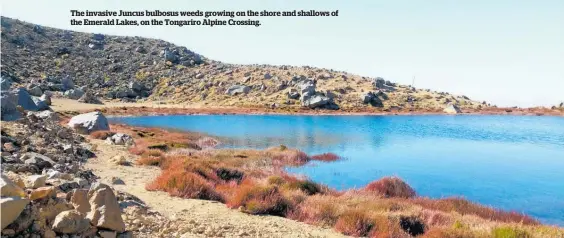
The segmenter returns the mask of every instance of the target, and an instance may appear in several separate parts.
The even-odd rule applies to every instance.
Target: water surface
[[[315,165],[289,169],[291,172],[304,174],[316,181],[327,184],[338,189],[361,187],[374,180],[391,175],[399,176],[412,186],[420,195],[436,198],[455,196],[461,196],[480,203],[504,209],[526,213],[546,223],[564,226],[564,117],[508,116],[296,116],[274,115],[212,115],[188,116],[176,115],[114,118],[112,120],[134,125],[173,128],[201,132],[223,137],[227,147],[240,147],[263,148],[283,144],[300,149],[311,155],[319,153],[332,152],[347,158],[342,161],[331,163],[316,163]]]

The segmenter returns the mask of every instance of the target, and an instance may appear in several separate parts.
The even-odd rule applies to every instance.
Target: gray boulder
[[[17,119],[21,116],[19,112],[18,112],[16,108],[18,104],[18,99],[17,95],[12,92],[4,91],[2,91],[0,100],[1,106],[1,116],[2,120],[13,120]]]
[[[233,96],[233,95],[242,94],[246,94],[250,92],[251,88],[247,86],[243,85],[236,85],[232,86],[226,90],[226,94]]]
[[[109,124],[106,117],[102,113],[98,111],[82,114],[72,117],[68,124],[68,126],[74,129],[81,134],[89,134],[92,132],[102,130],[109,130]]]
[[[82,103],[97,104],[103,104],[98,98],[91,93],[92,92],[87,91],[77,100]]]
[[[162,53],[162,55],[165,60],[166,61],[170,61],[172,63],[177,63],[179,59],[178,55],[168,49],[164,49]]]
[[[67,90],[75,88],[74,87],[74,83],[71,78],[71,77],[67,75],[68,76],[66,76],[61,79],[61,83],[63,86],[63,90]]]
[[[315,94],[316,86],[313,80],[305,80],[298,83],[298,85],[302,99],[302,101],[304,101]]]
[[[128,85],[129,89],[136,91],[142,91],[144,87],[142,87],[144,86],[135,81],[131,81]]]
[[[31,88],[30,86],[29,93],[33,96],[35,96],[40,97],[43,93],[42,89],[40,88],[42,87],[36,86],[32,86]]]
[[[106,142],[109,144],[120,145],[127,145],[129,146],[134,144],[134,141],[132,137],[126,134],[121,133],[117,133],[112,136],[106,138]]]
[[[37,112],[36,111],[35,116],[44,120],[58,121],[59,119],[59,118],[58,114],[52,111],[46,110],[45,111]]]
[[[288,94],[288,98],[293,99],[299,99],[300,95],[296,89],[292,88],[290,90],[289,88]]]
[[[9,90],[12,84],[12,80],[10,78],[6,77],[1,77],[0,80],[1,83],[0,88],[2,91]]]
[[[379,77],[378,77],[373,80],[373,86],[376,88],[383,88],[385,86],[386,82],[383,78]]]
[[[51,101],[51,96],[50,96],[51,94],[47,92],[42,95],[41,95],[40,99],[46,102],[48,106],[49,105],[50,106],[52,102]]]
[[[1,219],[1,225],[0,230],[2,230],[15,221],[25,208],[30,201],[29,199],[23,199],[19,197],[2,197],[0,201],[1,207],[0,205]]]
[[[36,105],[39,112],[40,111],[49,110],[50,108],[48,104],[45,100],[41,99],[41,97],[32,97],[32,99]]]
[[[319,95],[314,95],[310,97],[302,102],[302,105],[308,107],[312,109],[316,108],[320,108],[324,107],[324,106],[332,103],[332,100],[329,98],[325,96]]]
[[[81,98],[84,94],[84,91],[79,88],[75,89],[71,89],[64,92],[64,96],[70,99],[77,100]]]
[[[17,104],[21,106],[23,109],[31,111],[38,111],[38,107],[37,106],[30,95],[25,88],[18,88],[13,91],[14,93],[17,97]]]

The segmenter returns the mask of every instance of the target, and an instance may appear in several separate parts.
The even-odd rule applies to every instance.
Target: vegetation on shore
[[[556,227],[545,226],[527,215],[492,208],[473,203],[462,198],[431,199],[417,196],[415,191],[406,183],[397,177],[388,177],[375,181],[360,189],[343,191],[338,191],[304,178],[285,173],[284,166],[301,166],[312,160],[333,161],[340,159],[336,154],[326,154],[310,156],[298,150],[280,146],[262,150],[236,149],[212,149],[218,142],[214,138],[196,134],[169,131],[152,128],[139,128],[122,125],[112,125],[112,131],[126,132],[135,138],[136,144],[129,148],[130,152],[140,156],[136,161],[137,165],[157,166],[161,168],[161,173],[157,178],[146,185],[146,189],[162,191],[178,197],[219,201],[234,209],[250,214],[280,216],[299,221],[324,227],[331,227],[346,235],[376,237],[554,237],[564,236],[564,231]],[[102,139],[107,132],[96,132],[92,137]]]

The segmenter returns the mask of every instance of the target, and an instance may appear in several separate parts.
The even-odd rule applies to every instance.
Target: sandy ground
[[[114,155],[124,155],[130,163],[135,161],[135,156],[129,154],[124,146],[110,145],[101,140],[92,139],[91,143],[97,145],[96,153],[98,158],[92,158],[85,164],[86,168],[92,169],[97,176],[101,177],[101,181],[110,184],[113,177],[117,177],[124,181],[126,185],[112,185],[115,189],[129,193],[138,197],[152,209],[160,213],[169,219],[185,221],[192,227],[183,237],[210,237],[207,230],[214,230],[214,234],[219,234],[223,237],[345,237],[335,231],[314,226],[279,217],[269,216],[253,216],[228,208],[223,203],[202,200],[171,197],[167,193],[149,191],[145,190],[145,184],[153,180],[159,173],[159,169],[155,167],[132,165],[128,166],[116,165],[109,161]]]

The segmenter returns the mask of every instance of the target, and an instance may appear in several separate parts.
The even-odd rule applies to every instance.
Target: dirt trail
[[[97,145],[96,153],[98,157],[90,159],[84,167],[94,170],[95,175],[101,177],[101,181],[112,184],[112,177],[117,177],[124,181],[125,185],[113,185],[115,189],[129,193],[138,197],[153,210],[157,211],[172,221],[185,221],[185,224],[190,226],[187,233],[181,234],[172,234],[166,237],[297,237],[346,237],[332,230],[309,225],[280,217],[266,216],[253,216],[228,208],[223,203],[193,199],[183,199],[170,196],[163,192],[154,192],[145,190],[145,185],[159,174],[159,168],[133,165],[129,166],[115,165],[109,160],[116,155],[124,155],[129,162],[134,162],[136,158],[128,153],[124,146],[108,145],[104,141],[91,139],[91,143]]]

